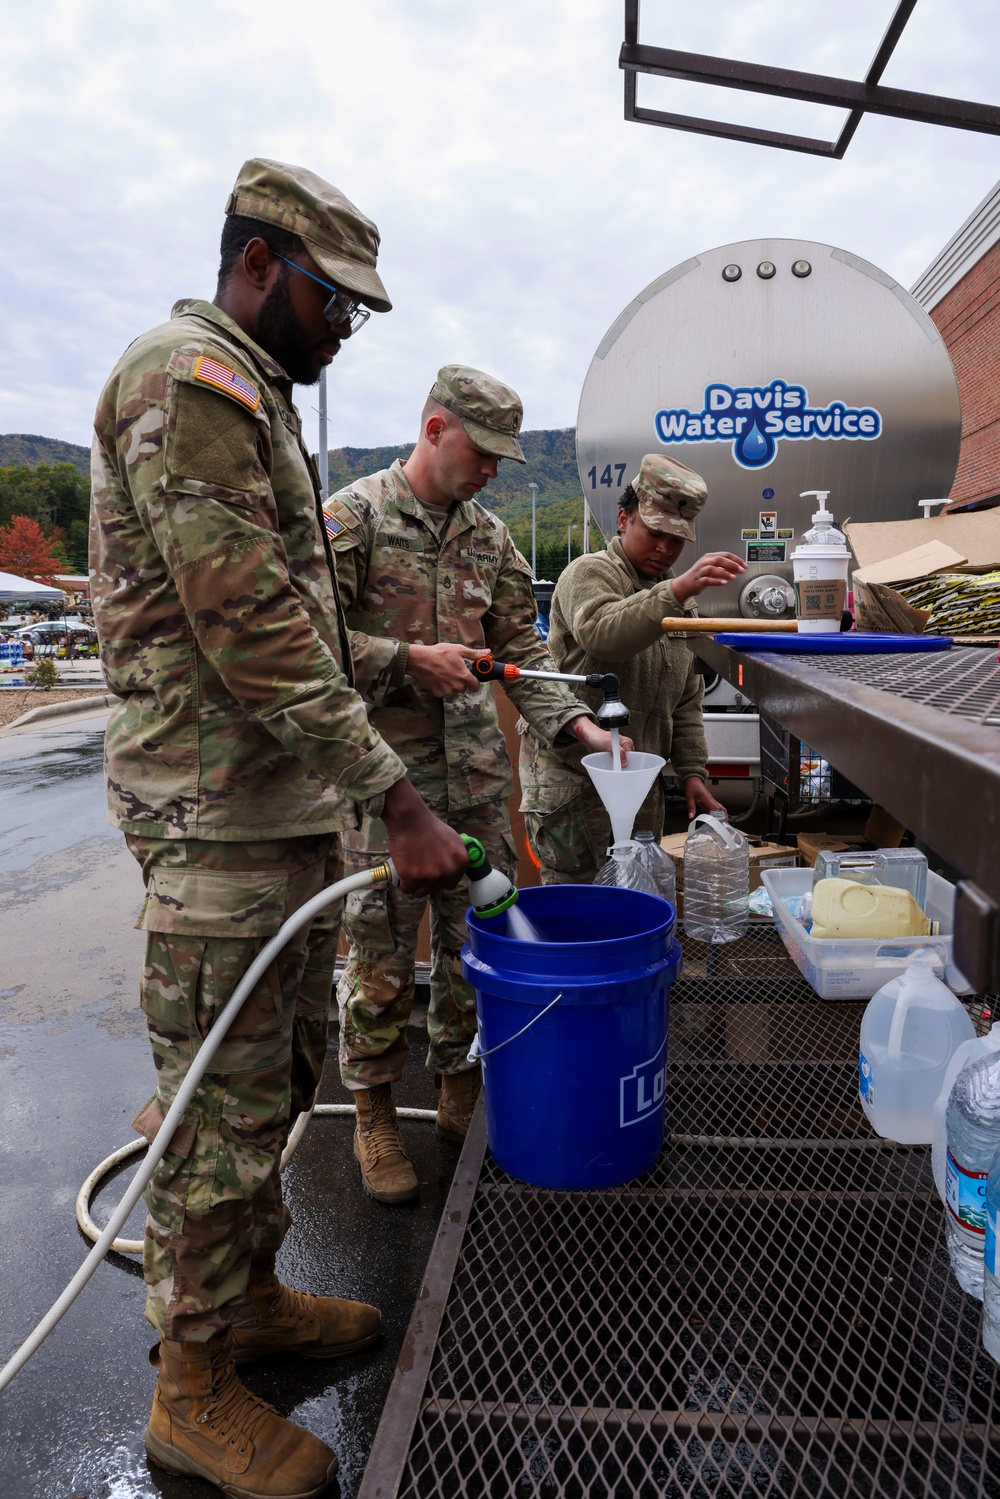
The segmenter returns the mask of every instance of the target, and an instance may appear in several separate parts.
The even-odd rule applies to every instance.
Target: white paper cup
[[[792,553],[793,576],[798,633],[839,633],[846,599],[850,554],[841,547],[817,545],[802,545]]]

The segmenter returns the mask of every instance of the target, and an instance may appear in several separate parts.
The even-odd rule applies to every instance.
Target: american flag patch
[[[247,407],[250,411],[255,412],[260,404],[260,393],[257,387],[230,368],[206,356],[200,356],[194,368],[194,378],[218,389],[229,395]]]
[[[332,540],[339,536],[346,528],[343,522],[336,519],[324,512],[324,521],[325,527],[328,537]]]

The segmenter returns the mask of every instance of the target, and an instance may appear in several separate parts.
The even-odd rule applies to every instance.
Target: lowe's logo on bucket
[[[664,1040],[653,1057],[637,1065],[630,1074],[620,1078],[620,1127],[624,1128],[649,1117],[657,1107],[662,1106],[665,1094],[667,1069],[665,1054],[667,1039],[664,1035]]]
[[[716,382],[705,388],[703,409],[697,413],[684,408],[658,410],[653,423],[660,443],[732,442],[735,462],[748,469],[760,469],[772,463],[780,440],[876,440],[882,432],[882,415],[873,408],[852,408],[837,400],[822,408],[810,407],[805,387],[776,379],[765,387],[735,387]]]

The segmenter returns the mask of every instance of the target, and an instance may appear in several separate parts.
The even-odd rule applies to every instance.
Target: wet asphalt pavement
[[[74,1198],[82,1181],[99,1161],[133,1137],[128,1123],[152,1092],[153,1078],[136,991],[143,936],[132,929],[142,892],[140,876],[119,835],[106,824],[101,769],[104,716],[0,737],[0,1366],[15,1351],[69,1280],[90,1247],[74,1221]],[[383,1309],[386,1337],[372,1350],[336,1363],[280,1359],[242,1370],[248,1386],[332,1445],[340,1458],[341,1476],[328,1492],[348,1499],[357,1491],[459,1151],[436,1140],[431,1122],[403,1123],[421,1185],[419,1201],[390,1209],[364,1195],[352,1155],[350,1119],[315,1120],[284,1176],[295,1221],[278,1264],[291,1285],[373,1301]],[[219,1491],[199,1481],[172,1477],[148,1464],[141,1440],[156,1378],[147,1356],[155,1335],[143,1318],[143,1280],[136,1260],[112,1254],[48,1340],[0,1398],[0,1499],[209,1499]],[[432,1077],[423,1065],[424,1031],[411,1028],[411,1059],[398,1101],[414,1107],[434,1107]],[[127,1181],[129,1166],[95,1198],[93,1217],[103,1226]],[[326,1070],[320,1100],[346,1102],[333,1057]],[[141,1207],[124,1232],[141,1237]]]

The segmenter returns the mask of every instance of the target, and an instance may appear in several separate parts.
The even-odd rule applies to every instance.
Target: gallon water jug
[[[749,845],[743,835],[713,814],[699,814],[689,826],[689,834],[684,847],[684,928],[687,935],[697,940],[720,943],[736,940],[745,934],[749,925]]]
[[[656,840],[652,832],[648,830],[638,830],[635,835],[635,841],[638,846],[638,858],[646,872],[650,876],[658,894],[676,908],[676,871],[674,862]]]
[[[909,963],[903,974],[884,985],[871,999],[862,1018],[860,1041],[859,1091],[861,1103],[874,1129],[880,1136],[904,1144],[929,1144],[933,1136],[933,1111],[950,1061],[957,1048],[976,1037],[972,1021],[958,999],[934,973],[932,962],[917,958]]]
[[[961,1288],[978,1299],[983,1299],[983,1274],[986,1227],[986,1189],[990,1169],[1000,1145],[1000,1052],[991,1052],[964,1067],[953,1084],[946,1115],[946,1236],[952,1267]]]
[[[614,844],[609,851],[610,856],[593,881],[596,886],[636,890],[652,895],[658,894],[655,884],[640,859],[638,843],[630,841]]]
[[[953,1085],[958,1075],[966,1065],[991,1052],[1000,1051],[1000,1021],[996,1021],[986,1035],[963,1042],[953,1054],[945,1073],[940,1093],[935,1103],[932,1118],[932,1170],[936,1189],[941,1200],[945,1202],[946,1156],[947,1152],[946,1135],[946,1113]]]
[[[936,935],[936,924],[927,918],[909,891],[881,885],[864,885],[848,879],[822,879],[813,886],[811,908],[811,937],[816,938],[879,939]]]

